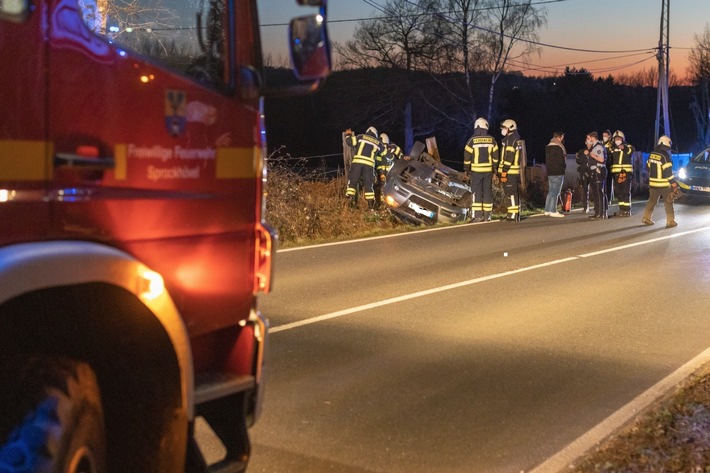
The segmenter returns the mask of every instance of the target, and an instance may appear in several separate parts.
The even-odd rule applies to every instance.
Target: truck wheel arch
[[[12,245],[0,248],[0,341],[0,356],[8,351],[40,351],[87,361],[97,373],[102,390],[112,391],[105,396],[107,403],[106,426],[111,431],[111,424],[134,424],[117,438],[108,438],[109,446],[127,442],[141,448],[131,436],[141,437],[139,417],[149,416],[143,421],[161,422],[160,437],[151,440],[161,446],[159,458],[136,458],[123,465],[124,471],[130,471],[140,464],[141,471],[171,471],[171,466],[184,459],[188,421],[193,418],[193,389],[192,361],[189,339],[184,324],[167,291],[152,299],[143,298],[141,292],[145,286],[142,275],[150,269],[126,253],[97,243],[74,241],[55,241]]]

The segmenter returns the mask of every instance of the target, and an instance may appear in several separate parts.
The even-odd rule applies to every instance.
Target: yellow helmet
[[[489,129],[489,125],[488,121],[484,118],[480,118],[476,119],[474,124],[474,128],[481,128],[487,130]]]
[[[511,119],[505,119],[501,124],[501,128],[506,128],[510,131],[513,131],[517,129],[517,125],[515,121]]]
[[[658,145],[662,145],[666,146],[670,148],[671,146],[671,138],[666,135],[664,135],[660,137],[658,141]]]

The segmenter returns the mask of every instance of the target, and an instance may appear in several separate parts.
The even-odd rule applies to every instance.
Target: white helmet
[[[376,128],[374,126],[370,126],[366,131],[366,133],[376,137],[378,136],[378,132]]]
[[[382,133],[381,135],[380,133],[380,141],[385,144],[389,144],[390,142],[388,135],[386,133]]]
[[[503,128],[507,128],[509,132],[510,131],[513,131],[517,129],[517,126],[515,121],[511,119],[505,119],[501,124],[501,129]]]
[[[480,118],[476,119],[474,124],[474,128],[481,128],[487,130],[489,129],[489,125],[488,121],[484,118]]]
[[[666,135],[664,135],[660,137],[658,141],[658,145],[662,145],[666,146],[670,148],[671,146],[671,138]]]
[[[623,132],[619,130],[618,130],[614,132],[613,137],[614,138],[619,137],[623,140],[625,140],[625,136]]]

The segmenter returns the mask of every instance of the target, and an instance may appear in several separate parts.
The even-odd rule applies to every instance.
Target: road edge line
[[[653,403],[668,393],[704,365],[710,362],[710,348],[708,348],[612,414],[530,471],[528,473],[559,473],[563,471],[567,471],[574,462],[642,413]]]

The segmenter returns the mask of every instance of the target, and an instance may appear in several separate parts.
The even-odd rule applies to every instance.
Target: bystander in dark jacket
[[[564,146],[564,133],[560,132],[554,132],[550,143],[546,146],[545,153],[546,161],[545,161],[548,179],[548,191],[545,208],[545,215],[553,217],[563,217],[565,216],[557,211],[557,203],[563,184],[566,167],[566,150]]]

